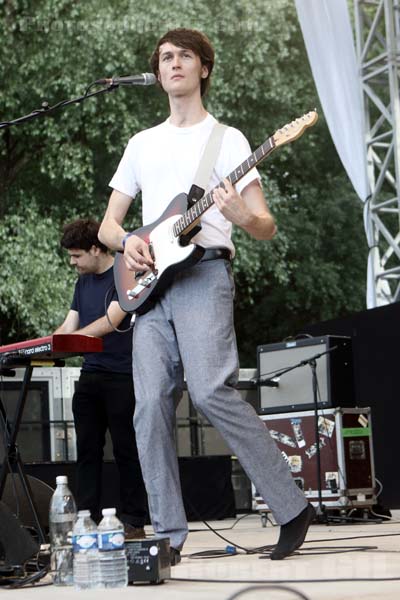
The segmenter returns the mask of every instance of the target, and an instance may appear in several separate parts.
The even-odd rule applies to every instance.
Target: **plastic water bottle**
[[[116,508],[102,509],[103,518],[98,527],[100,570],[103,587],[108,588],[117,588],[126,586],[128,582],[128,575],[127,562],[125,548],[125,538],[123,525],[116,516]]]
[[[72,494],[68,486],[68,478],[65,476],[56,476],[56,488],[50,502],[49,520],[51,555],[51,568],[54,585],[73,585],[73,561],[72,538],[72,531],[76,516],[76,505]]]
[[[78,512],[77,519],[74,526],[72,534],[73,552],[73,579],[74,587],[79,590],[88,589],[94,589],[102,587],[100,579],[97,531],[96,523],[91,519],[89,510],[83,510]]]

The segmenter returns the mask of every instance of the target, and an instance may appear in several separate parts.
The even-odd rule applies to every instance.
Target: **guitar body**
[[[197,263],[204,254],[204,249],[194,244],[181,245],[180,240],[173,232],[173,226],[176,222],[185,212],[187,208],[187,195],[183,193],[174,198],[157,221],[131,232],[145,241],[151,248],[155,264],[155,271],[147,271],[139,273],[130,270],[126,267],[122,251],[116,254],[114,265],[114,277],[119,303],[123,311],[132,313],[142,314],[148,311],[153,305],[158,296],[166,289],[176,273]]]

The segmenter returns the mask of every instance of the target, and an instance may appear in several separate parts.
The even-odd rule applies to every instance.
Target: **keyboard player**
[[[127,539],[145,537],[144,527],[146,516],[147,499],[139,462],[133,425],[134,399],[131,358],[132,346],[132,332],[129,328],[131,317],[122,311],[115,296],[113,274],[113,257],[97,237],[99,223],[91,219],[78,219],[64,227],[60,245],[68,252],[71,266],[75,267],[79,276],[75,286],[71,307],[63,323],[54,333],[59,334],[76,333],[103,337],[103,353],[84,353],[83,366],[72,404],[77,441],[77,476],[76,497],[78,510],[89,509],[94,520],[98,522],[101,515],[100,497],[101,493],[103,455],[106,430],[110,430],[115,460],[119,471],[121,508],[119,516],[124,524]],[[113,331],[116,326],[125,333]],[[105,313],[105,301],[107,305],[108,319]]]

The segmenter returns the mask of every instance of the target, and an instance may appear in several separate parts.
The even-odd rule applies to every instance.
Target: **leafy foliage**
[[[364,291],[366,242],[364,238],[362,216],[357,198],[347,192],[348,183],[336,180],[327,181],[324,202],[318,196],[319,191],[310,186],[305,186],[297,198],[290,199],[284,208],[280,205],[278,212],[284,230],[267,246],[270,258],[283,235],[285,242],[280,250],[282,254],[283,274],[279,279],[273,274],[268,275],[268,263],[264,268],[264,277],[254,289],[251,308],[246,300],[238,297],[236,309],[237,329],[240,333],[242,360],[243,366],[254,366],[254,351],[256,346],[297,336],[305,324],[341,317],[364,308]],[[242,284],[243,269],[236,278],[237,283]]]
[[[3,0],[0,4],[0,78],[8,84],[0,89],[0,109],[3,120],[25,115],[30,111],[84,94],[89,84],[96,79],[150,70],[148,60],[158,38],[170,28],[180,26],[200,28],[208,35],[216,49],[216,63],[207,108],[219,119],[241,129],[255,148],[279,127],[319,105],[292,0],[254,0],[250,3],[177,0],[167,5],[157,0],[145,6],[138,0],[85,0],[38,0],[33,4],[25,0]],[[58,240],[62,223],[78,216],[103,217],[109,193],[108,184],[130,135],[163,120],[167,114],[166,97],[156,87],[132,89],[122,88],[0,132],[0,236],[2,240],[0,302],[3,338],[19,339],[50,332],[68,310],[73,276],[59,252]],[[273,243],[255,242],[240,230],[234,232],[237,254],[234,266],[237,284],[236,321],[242,364],[254,365],[256,343],[267,343],[295,333],[306,322],[338,316],[363,307],[365,247],[361,212],[333,146],[322,114],[318,123],[296,142],[279,149],[260,169],[266,193],[280,230]],[[137,226],[141,215],[135,202],[128,216],[127,228]]]
[[[48,335],[63,319],[72,297],[74,275],[65,268],[66,259],[58,250],[60,234],[51,218],[40,216],[34,207],[27,207],[23,214],[7,214],[0,222],[1,263],[2,283],[0,287],[0,308],[2,319],[3,338],[8,339],[20,337],[21,331],[25,337]]]

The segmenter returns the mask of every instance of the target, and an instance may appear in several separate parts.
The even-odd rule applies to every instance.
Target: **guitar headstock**
[[[301,136],[304,133],[305,129],[314,125],[318,119],[318,115],[316,110],[307,113],[291,122],[275,132],[273,136],[275,147],[277,147],[295,140]]]

